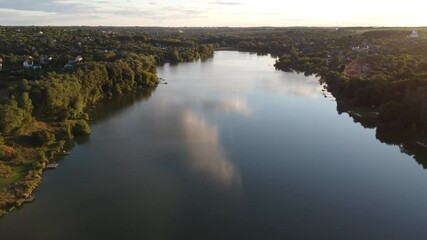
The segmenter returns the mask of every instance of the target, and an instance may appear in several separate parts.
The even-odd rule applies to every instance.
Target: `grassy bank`
[[[42,181],[42,174],[48,164],[59,154],[63,153],[67,141],[72,141],[76,136],[85,135],[90,133],[87,123],[81,120],[69,120],[62,122],[49,122],[35,121],[32,126],[20,134],[7,137],[3,145],[0,145],[0,176],[0,216],[5,214],[22,205],[25,199],[29,197]],[[82,126],[86,128],[82,132]]]

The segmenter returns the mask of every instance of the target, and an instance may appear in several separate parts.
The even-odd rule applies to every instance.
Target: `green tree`
[[[41,131],[35,132],[31,135],[33,142],[36,146],[46,146],[50,145],[55,142],[55,136],[54,134],[44,130],[45,131]]]
[[[18,131],[29,125],[32,121],[32,119],[28,113],[24,110],[18,107],[17,101],[13,100],[10,103],[6,104],[1,104],[0,107],[0,132],[7,134]]]
[[[84,120],[78,120],[74,125],[72,129],[72,131],[73,135],[77,136],[86,135],[90,134],[90,128],[88,123]]]

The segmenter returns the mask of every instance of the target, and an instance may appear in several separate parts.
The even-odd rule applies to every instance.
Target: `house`
[[[412,38],[418,38],[418,34],[417,31],[413,30],[409,36],[407,37]]]
[[[76,62],[79,62],[83,60],[82,56],[80,55],[78,55],[75,59]]]
[[[71,68],[75,66],[75,64],[76,64],[81,61],[83,60],[82,56],[78,55],[80,56],[77,56],[74,60],[70,60],[67,62],[68,63],[64,65],[64,68]]]
[[[34,64],[33,59],[30,55],[27,60],[23,62],[23,67],[25,68],[29,68],[34,70],[35,69],[41,69],[41,66],[39,65]]]
[[[27,60],[23,62],[23,67],[26,68],[32,68],[34,64],[33,61],[33,59],[30,55]]]

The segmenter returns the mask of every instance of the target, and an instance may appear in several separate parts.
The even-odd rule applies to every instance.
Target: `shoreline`
[[[29,204],[34,201],[28,201],[29,197],[33,200],[37,197],[37,188],[42,184],[44,171],[55,170],[59,163],[64,160],[68,155],[72,154],[72,150],[76,142],[80,138],[90,136],[90,134],[85,134],[83,135],[72,136],[72,138],[67,140],[61,140],[54,143],[50,146],[37,148],[33,148],[34,154],[37,152],[41,153],[43,158],[33,162],[34,164],[33,168],[28,175],[24,177],[24,180],[19,183],[26,188],[20,187],[21,193],[13,199],[10,199],[8,203],[0,208],[0,220],[9,213],[20,208],[24,207],[25,204]],[[89,106],[84,111],[88,112],[90,121],[88,120],[90,126],[97,121],[92,115],[94,110],[95,110],[106,101],[110,100],[112,98],[104,98],[95,105]],[[137,93],[141,94],[153,91],[156,89],[143,88],[139,88],[124,94],[113,96],[114,97],[125,97]],[[55,132],[64,131],[64,127],[56,127]],[[49,167],[50,164],[55,164],[55,169]],[[57,124],[58,123],[52,122],[50,124],[46,123],[50,126]],[[13,187],[18,187],[15,182]],[[15,193],[18,189],[12,189]],[[6,192],[3,188],[3,193],[7,193]]]
[[[24,193],[11,204],[7,205],[3,208],[0,208],[0,218],[15,209],[21,207],[24,203],[25,198],[26,198],[35,192],[37,188],[42,182],[42,175],[46,168],[47,164],[51,162],[58,153],[63,150],[64,143],[55,142],[59,145],[57,145],[47,148],[43,154],[49,156],[41,161],[35,162],[37,165],[33,168],[33,172],[24,178],[29,180],[24,182],[28,188],[24,189],[21,189]],[[379,128],[376,119],[378,115],[375,111],[367,112],[364,111],[370,109],[354,109],[348,105],[342,111],[337,109],[338,113],[345,112],[357,122],[361,123],[363,127],[366,127],[366,120],[371,127]],[[215,51],[241,51],[237,49],[233,47],[226,47],[222,48],[216,48]],[[90,105],[85,108],[85,112],[89,112],[86,110],[92,110],[108,98],[104,98],[95,105]],[[425,143],[425,141],[418,140],[411,142],[425,149],[425,146],[418,143]],[[340,98],[338,95],[337,101],[337,105],[347,105],[342,103],[343,101],[339,102]],[[149,89],[141,88],[137,88],[136,91],[144,91]],[[387,140],[383,140],[377,137],[379,141],[387,143]],[[120,95],[127,95],[134,91],[130,91]],[[68,139],[73,143],[76,139]],[[88,120],[92,118],[92,116],[88,116]],[[64,130],[64,128],[61,128],[57,131]],[[328,79],[324,80],[328,83]],[[404,141],[403,136],[401,141]],[[242,51],[243,52],[250,52],[248,51]]]
[[[163,83],[162,79],[158,78],[157,74],[148,72],[141,75],[147,78],[140,80],[143,82],[134,82],[134,84],[117,90],[117,85],[105,92],[93,102],[88,102],[82,111],[83,119],[75,120],[66,120],[62,122],[58,119],[52,119],[46,116],[35,115],[32,123],[32,129],[28,132],[24,134],[11,135],[4,137],[7,141],[8,145],[0,145],[1,146],[12,150],[14,154],[10,156],[10,162],[0,162],[0,175],[4,167],[8,172],[0,180],[0,219],[12,211],[24,205],[26,199],[31,196],[35,197],[34,193],[43,180],[43,173],[46,169],[47,165],[53,162],[56,157],[63,151],[70,151],[69,147],[64,149],[64,146],[73,144],[77,137],[91,134],[88,122],[92,123],[93,119],[92,110],[97,109],[102,102],[115,96],[120,97],[126,96],[138,92],[149,94],[155,90],[158,85]],[[32,145],[33,135],[42,130],[50,140],[43,139],[41,140],[50,142],[44,142],[39,146]],[[91,74],[96,72],[100,68],[88,68],[82,79],[91,82],[95,85],[103,80],[90,78]],[[150,66],[156,69],[154,60]],[[104,76],[107,81],[112,81],[108,76]]]

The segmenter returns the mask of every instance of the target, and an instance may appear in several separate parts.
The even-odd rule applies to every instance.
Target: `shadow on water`
[[[382,127],[377,127],[376,120],[376,115],[366,116],[364,115],[363,117],[357,114],[352,114],[350,110],[343,104],[337,103],[337,110],[338,114],[347,113],[351,116],[354,122],[361,124],[364,128],[375,129],[376,133],[376,138],[382,143],[393,146],[398,146],[401,152],[405,154],[413,157],[416,161],[419,164],[425,169],[427,169],[427,146],[423,146],[423,142],[418,141],[422,138],[412,133],[406,133],[393,129]]]
[[[124,94],[126,95],[113,96],[112,98],[102,101],[93,109],[88,111],[93,120],[89,122],[90,125],[100,123],[103,121],[115,116],[126,110],[129,107],[138,102],[142,100],[146,100],[152,95],[156,88],[155,87],[148,89],[140,89],[135,92]],[[87,135],[85,136],[79,136],[71,140],[65,142],[64,147],[64,151],[71,151],[76,145],[81,145],[89,141],[91,136]],[[59,154],[52,159],[57,162],[62,161],[68,154]]]
[[[135,92],[124,94],[126,95],[114,96],[111,98],[101,102],[96,108],[90,111],[90,116],[93,116],[93,121],[89,124],[97,123],[101,122],[117,115],[124,111],[129,107],[138,102],[142,100],[147,100],[154,93],[156,88],[152,88],[148,89],[141,89]],[[81,140],[84,141],[84,139]]]
[[[425,169],[427,169],[427,148],[417,143],[417,136],[409,135],[402,135],[391,131],[391,130],[380,128],[376,128],[376,138],[381,142],[390,145],[395,145],[399,147],[401,152],[408,155],[412,156],[417,162],[419,164]]]

